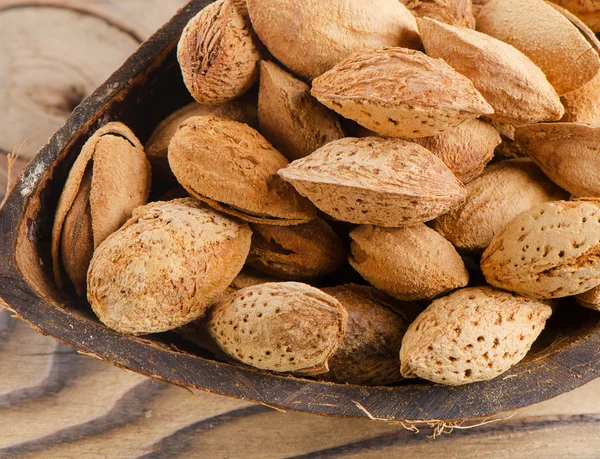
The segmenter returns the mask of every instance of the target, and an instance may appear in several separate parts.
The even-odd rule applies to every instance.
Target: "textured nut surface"
[[[107,237],[119,228],[131,215],[133,209],[146,203],[150,192],[151,178],[150,166],[146,158],[143,147],[132,131],[122,123],[112,122],[98,129],[86,142],[70,171],[57,206],[52,233],[52,251],[54,278],[60,289],[63,285],[61,267],[61,244],[70,239],[69,247],[76,247],[83,252],[93,251]],[[90,202],[88,208],[92,235],[90,242],[93,247],[83,248],[83,240],[75,240],[76,234],[65,234],[65,222],[74,203],[78,201],[77,209],[70,215],[69,230],[85,230],[78,227],[77,221],[82,218],[81,211],[86,199]],[[87,270],[82,259],[66,261],[73,269],[75,264],[79,267],[74,283],[81,289],[80,281]],[[90,187],[87,197],[80,193],[86,172],[91,170]]]
[[[397,0],[373,0],[366,2],[359,0],[329,0],[325,2],[317,0],[248,0],[248,7],[253,26],[257,34],[273,55],[285,66],[303,79],[310,80],[322,74],[353,53],[388,46],[397,46],[415,48],[421,45],[415,20],[411,13]]]
[[[407,378],[420,377],[440,384],[459,385],[492,379],[503,373],[523,358],[543,329],[552,311],[550,307],[542,303],[488,287],[474,287],[460,290],[433,302],[410,326],[404,337],[400,354],[402,375]]]
[[[247,263],[251,267],[263,272],[283,279],[294,280],[307,280],[317,278],[333,272],[347,261],[344,247],[338,236],[328,224],[319,217],[303,225],[283,226],[252,224],[253,235],[251,248]]]
[[[557,298],[571,296],[586,292],[600,284],[600,202],[589,200],[561,201],[542,204],[520,214],[496,235],[484,253],[481,262],[481,268],[488,282],[501,288],[537,298]]]
[[[421,18],[425,17],[437,20],[448,24],[475,29],[475,18],[472,11],[472,0],[400,0],[415,16]]]
[[[439,234],[422,223],[417,225],[403,228],[384,228],[367,225],[360,226],[350,233],[351,241],[351,254],[349,258],[350,264],[372,285],[396,298],[406,301],[427,300],[467,285],[469,281],[469,276],[462,259],[451,244]]]
[[[244,94],[258,80],[258,64],[261,57],[260,43],[252,30],[245,0],[218,0],[203,8],[185,27],[178,45],[177,54],[186,86],[194,98],[201,104],[217,104],[229,101]]]
[[[434,136],[479,116],[492,114],[493,110],[469,80],[440,59],[434,59],[419,51],[400,48],[383,48],[376,50],[353,55],[313,81],[312,93],[320,102],[344,116],[381,135],[410,138]]]
[[[600,3],[596,0],[551,0],[552,2],[561,6],[567,9],[576,15],[595,32],[600,32]]]
[[[258,111],[261,132],[272,144],[290,160],[298,159],[308,155],[327,143],[344,137],[344,133],[341,127],[336,114],[325,107],[310,95],[310,86],[296,78],[272,62],[262,61],[261,66]]]
[[[388,139],[376,137],[359,138],[347,138],[329,143],[309,156],[294,162],[278,173],[324,212],[339,220],[355,223],[373,224],[387,227],[408,225],[430,220],[459,205],[465,198],[465,188],[439,158],[417,144],[398,139]]]
[[[424,147],[441,159],[460,181],[467,183],[482,173],[487,163],[493,158],[495,149],[501,142],[501,137],[494,127],[480,120],[473,120],[437,136],[412,139],[412,141]]]
[[[418,23],[426,53],[431,57],[444,59],[454,69],[471,80],[474,86],[494,109],[494,114],[489,117],[501,123],[531,123],[549,120],[558,120],[564,115],[564,109],[556,92],[542,71],[525,55],[514,47],[477,31],[454,26],[430,19],[421,19]]]
[[[94,254],[88,273],[88,299],[94,311],[103,323],[120,332],[136,334],[161,332],[181,326],[203,316],[208,308],[224,291],[242,268],[249,250],[251,241],[251,231],[247,225],[218,213],[192,198],[187,198],[168,202],[153,203],[136,209],[132,218],[118,231],[101,244]]]
[[[518,128],[515,133],[515,139],[523,151],[528,154],[553,181],[574,195],[584,197],[600,197],[600,126],[593,126],[576,123],[543,123]]]
[[[581,88],[563,96],[561,101],[565,109],[565,114],[561,121],[568,122],[575,122],[600,125],[600,73]]]
[[[175,134],[180,124],[190,117],[197,116],[213,116],[245,123],[254,128],[258,128],[258,115],[255,101],[248,97],[244,97],[233,101],[216,105],[203,105],[196,102],[189,104],[174,112],[160,123],[154,130],[145,147],[146,154],[152,166],[152,172],[162,178],[172,181],[176,180],[171,172],[168,161],[168,148],[170,141]]]
[[[477,29],[482,32],[505,42],[517,48],[532,60],[546,75],[560,96],[580,88],[595,77],[600,70],[600,57],[583,35],[567,18],[543,0],[492,0],[483,7],[477,17]]]
[[[258,223],[285,224],[298,224],[312,220],[316,215],[316,210],[309,201],[298,194],[293,187],[281,179],[277,174],[278,170],[287,166],[288,162],[269,142],[256,131],[245,124],[213,117],[192,117],[181,124],[169,146],[169,163],[174,174],[178,180],[192,195],[218,209],[246,220]]]
[[[324,379],[341,383],[369,385],[382,385],[391,384],[402,379],[399,368],[398,358],[403,336],[410,323],[416,316],[407,320],[394,312],[386,306],[387,298],[373,287],[351,284],[341,286],[324,288],[324,292],[337,299],[348,312],[348,323],[342,344],[329,361],[329,372],[323,375]]]
[[[212,337],[227,354],[244,363],[261,369],[282,372],[292,372],[300,374],[320,374],[328,371],[327,362],[340,346],[346,329],[348,314],[341,304],[334,298],[313,287],[300,283],[288,282],[286,283],[268,283],[242,289],[215,304],[211,309],[208,327]]]
[[[530,159],[513,159],[493,164],[481,175],[467,185],[468,197],[466,202],[460,207],[434,220],[433,228],[445,237],[459,250],[479,253],[486,249],[495,235],[520,213],[545,202],[567,199],[569,195],[549,180]]]

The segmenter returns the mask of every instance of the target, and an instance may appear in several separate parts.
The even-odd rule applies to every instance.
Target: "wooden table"
[[[513,413],[500,414],[497,421],[472,428],[466,425],[432,439],[433,429],[423,424],[417,434],[398,424],[325,418],[304,414],[279,412],[267,407],[200,392],[193,392],[142,377],[79,354],[47,337],[37,334],[22,322],[11,318],[8,312],[0,310],[0,457],[79,458],[96,457],[119,458],[142,457],[247,458],[319,457],[377,458],[386,457],[432,457],[439,458],[470,457],[527,458],[600,457],[600,380],[544,403]],[[120,0],[4,1],[0,0],[0,9],[8,4],[49,4],[67,9],[84,9],[101,15],[136,39],[146,36],[167,19],[185,0]],[[41,139],[38,118],[52,126],[68,115],[72,93],[59,90],[57,98],[35,99],[35,110],[42,110],[38,117],[26,117],[19,128],[23,138],[15,140],[0,128],[0,150],[9,151],[26,137],[34,141],[31,151]],[[0,200],[7,181],[6,160],[0,156]],[[35,35],[35,23],[20,24],[25,32]],[[15,165],[18,170],[26,162],[22,160]]]

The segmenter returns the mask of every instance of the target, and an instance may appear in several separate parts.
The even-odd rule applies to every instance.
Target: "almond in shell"
[[[600,32],[600,3],[596,0],[551,0],[552,2],[565,8],[576,15],[594,32]]]
[[[575,297],[577,302],[581,305],[585,307],[593,310],[600,311],[600,287],[596,287],[590,291],[579,294]]]
[[[329,143],[306,158],[295,161],[278,173],[304,196],[306,196],[322,211],[339,220],[360,224],[364,223],[389,227],[408,225],[430,220],[461,204],[465,198],[465,188],[441,160],[420,145],[399,139],[368,137],[364,138],[347,138]]]
[[[600,72],[597,76],[581,88],[563,96],[561,100],[565,109],[565,114],[561,121],[566,122],[573,122],[600,125]]]
[[[435,19],[442,22],[458,26],[475,29],[475,17],[473,16],[472,5],[473,1],[469,0],[400,0],[415,16],[421,18],[425,17]]]
[[[543,303],[489,287],[474,287],[460,290],[434,301],[410,326],[403,339],[400,356],[402,375],[406,378],[421,378],[441,384],[452,385],[461,385],[495,378],[523,359],[545,326],[546,320],[550,317],[552,309]]]

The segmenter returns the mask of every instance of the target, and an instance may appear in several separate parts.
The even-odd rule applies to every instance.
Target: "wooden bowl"
[[[518,408],[545,400],[584,384],[598,375],[600,351],[600,315],[571,304],[565,306],[550,320],[547,328],[525,360],[494,380],[465,386],[447,387],[420,381],[408,381],[391,387],[367,387],[328,383],[263,372],[244,366],[218,362],[206,351],[195,349],[193,353],[171,333],[141,337],[127,336],[108,329],[97,320],[87,303],[74,295],[56,290],[51,273],[50,240],[55,208],[68,172],[86,139],[99,127],[112,120],[124,121],[144,142],[158,122],[191,99],[182,81],[175,54],[178,38],[187,21],[210,1],[193,0],[147,42],[104,84],[83,102],[20,176],[0,214],[0,302],[41,333],[49,335],[81,352],[148,376],[180,385],[261,403],[281,409],[352,418],[366,418],[390,420],[453,420],[480,417]]]

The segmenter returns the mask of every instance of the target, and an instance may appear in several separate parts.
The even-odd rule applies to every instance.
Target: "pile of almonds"
[[[600,44],[590,28],[600,31],[600,8],[592,1],[484,0],[218,0],[200,11],[185,27],[177,51],[184,82],[196,101],[174,113],[158,125],[145,147],[124,124],[112,122],[92,134],[71,170],[56,212],[52,249],[56,284],[67,289],[67,278],[104,324],[119,332],[140,335],[173,330],[222,359],[270,371],[345,383],[372,385],[393,384],[405,378],[421,378],[441,384],[458,385],[495,378],[525,357],[561,298],[574,296],[582,306],[600,310]],[[148,204],[152,182],[171,185],[172,191]]]

